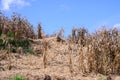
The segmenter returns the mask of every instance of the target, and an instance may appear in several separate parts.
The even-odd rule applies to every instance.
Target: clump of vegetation
[[[87,29],[83,28],[77,28],[79,29],[74,28],[72,29],[72,33],[71,37],[68,37],[68,45],[70,44],[75,46],[76,45],[78,50],[79,56],[79,67],[80,71],[82,71],[84,73],[90,73],[92,72],[99,73],[107,75],[108,74],[120,74],[120,61],[119,63],[120,59],[120,30],[116,28],[110,29],[105,28],[107,27],[103,27],[103,28],[99,30],[94,33],[90,34],[88,33]]]
[[[25,78],[23,76],[17,75],[12,79],[15,80],[25,80]]]
[[[13,15],[10,19],[2,14],[1,12],[0,15],[0,49],[6,49],[8,46],[9,43],[11,46],[11,51],[14,52],[18,52],[16,51],[17,49],[17,48],[21,47],[25,50],[30,49],[29,48],[30,45],[28,39],[31,38],[33,38],[31,39],[35,38],[35,34],[33,28],[33,26],[29,23],[27,19],[21,17],[19,14],[13,13]],[[23,51],[25,52],[27,51]]]
[[[93,34],[88,37],[89,36],[86,36],[82,39],[85,41],[81,43],[84,43],[84,47],[82,47],[82,53],[80,50],[80,57],[82,58],[80,58],[82,62],[80,63],[83,68],[84,67],[84,68],[85,73],[86,72],[98,72],[104,74],[108,74],[112,73],[116,74],[120,74],[120,62],[119,64],[120,56],[120,39],[119,41],[120,37],[120,31],[116,29],[112,29],[108,30],[105,28],[104,28],[99,31],[95,31],[97,32]],[[85,63],[84,61],[86,60],[86,64],[83,63]],[[84,53],[85,51],[86,49],[86,53]],[[86,66],[85,68],[84,66]]]

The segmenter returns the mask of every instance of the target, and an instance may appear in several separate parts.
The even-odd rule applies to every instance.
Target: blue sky
[[[105,25],[109,28],[116,27],[120,27],[120,0],[0,0],[0,8],[7,16],[11,16],[12,12],[16,12],[20,14],[24,17],[25,17],[29,20],[32,25],[33,23],[35,30],[38,23],[41,23],[43,29],[45,33],[49,34],[56,33],[62,28],[66,29],[65,30],[65,35],[71,34],[71,29],[74,27],[78,28],[79,27],[83,27],[87,28],[90,33],[95,31],[95,30],[100,28],[100,26],[104,26]]]

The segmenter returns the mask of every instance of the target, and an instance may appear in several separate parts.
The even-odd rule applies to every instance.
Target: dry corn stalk
[[[46,59],[47,55],[47,50],[48,44],[46,40],[44,40],[43,43],[43,65],[45,69],[46,67],[47,61],[47,57]]]
[[[79,51],[79,68],[78,66],[79,71],[80,71],[84,73],[84,69],[85,71],[84,66],[83,59],[84,59],[83,55],[82,46],[80,46]]]
[[[40,24],[38,24],[38,39],[42,39],[42,28]]]
[[[72,30],[72,42],[75,43],[76,41],[76,29],[74,27]]]
[[[70,73],[73,73],[72,60],[71,56],[72,52],[72,48],[69,43],[68,50],[70,51],[69,54],[69,69]]]
[[[9,43],[8,46],[8,66],[7,66],[10,71],[12,66],[10,65],[12,64],[11,59],[12,55],[11,57],[11,47]]]
[[[58,42],[63,42],[62,38],[63,38],[64,29],[63,28],[58,32],[57,39]]]

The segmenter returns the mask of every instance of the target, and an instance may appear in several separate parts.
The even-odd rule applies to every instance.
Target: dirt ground
[[[79,59],[78,54],[80,53],[74,53],[71,55],[72,61],[72,71],[74,72],[70,72],[69,61],[69,52],[68,52],[66,44],[60,43],[55,43],[51,41],[49,45],[49,49],[47,51],[47,55],[46,57],[47,61],[46,68],[44,68],[43,63],[43,55],[41,54],[34,55],[32,54],[23,54],[13,53],[12,52],[10,60],[9,58],[5,58],[1,60],[0,61],[0,80],[13,80],[13,79],[16,75],[20,75],[25,77],[26,80],[120,80],[120,75],[110,75],[104,76],[106,75],[92,73],[88,74],[84,74],[80,72],[78,66],[79,68],[78,57]],[[39,44],[34,44],[33,47],[38,48],[36,49],[40,48],[40,46]],[[9,64],[11,64],[11,66],[10,71],[8,68]],[[52,79],[47,79],[45,78],[49,77]]]
[[[11,63],[12,67],[11,70],[8,70],[7,67],[8,64],[6,63],[9,61],[5,60],[7,61],[1,61],[1,64],[4,64],[4,69],[6,66],[6,69],[5,70],[1,70],[0,73],[0,80],[12,80],[13,77],[17,75],[19,75],[26,76],[24,77],[28,80],[44,80],[45,76],[46,75],[47,75],[51,76],[52,80],[120,80],[120,76],[110,75],[110,77],[113,79],[107,79],[109,76],[103,76],[105,75],[90,73],[92,74],[82,74],[76,71],[75,73],[70,73],[69,68],[67,64],[63,64],[59,62],[48,63],[46,68],[45,69],[43,68],[42,57],[33,55],[22,55],[14,54],[14,58],[12,60],[12,65]]]

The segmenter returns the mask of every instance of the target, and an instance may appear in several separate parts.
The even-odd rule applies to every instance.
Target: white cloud
[[[120,24],[116,24],[112,27],[115,28],[119,28],[120,30]]]
[[[24,0],[1,0],[2,10],[9,10],[13,7],[21,7],[25,6],[30,5],[30,3]]]

